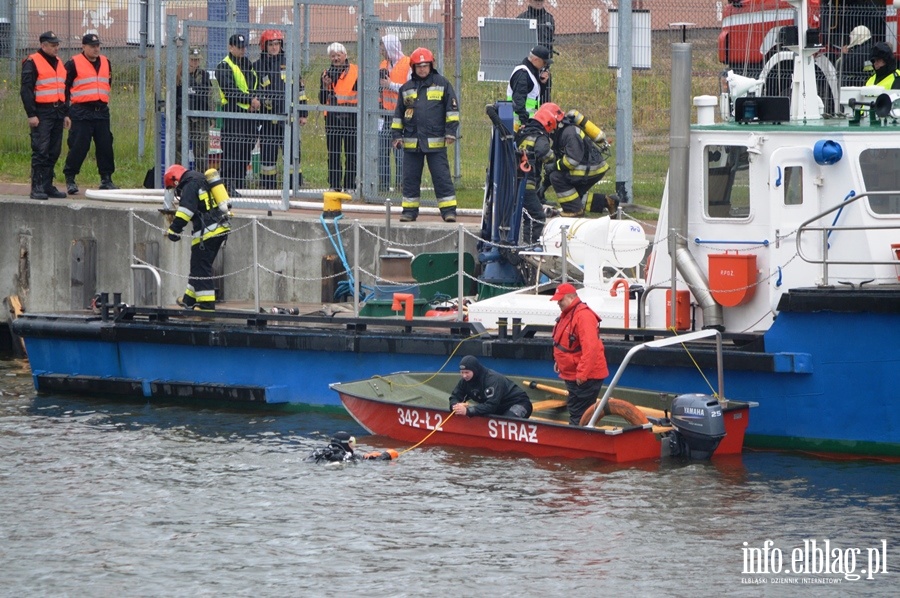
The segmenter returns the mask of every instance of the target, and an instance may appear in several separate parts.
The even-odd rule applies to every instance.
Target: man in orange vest
[[[22,66],[20,94],[29,123],[32,151],[31,168],[31,179],[32,183],[30,195],[32,199],[63,198],[67,196],[53,186],[54,169],[61,152],[63,129],[68,129],[71,124],[65,99],[65,71],[58,55],[60,40],[53,31],[47,31],[39,36],[40,49],[25,59]]]
[[[329,187],[336,191],[353,191],[356,187],[357,121],[356,113],[328,111],[325,115],[326,144],[328,155],[328,165]],[[357,82],[358,78],[358,66],[348,62],[346,48],[341,44],[336,42],[329,45],[327,51],[332,65],[322,73],[319,101],[323,105],[354,107],[358,104]]]
[[[82,39],[83,52],[66,62],[66,97],[69,103],[72,124],[68,139],[68,153],[63,171],[65,176],[68,194],[73,195],[79,192],[75,179],[87,155],[93,139],[98,171],[101,179],[100,190],[113,190],[118,188],[112,181],[111,177],[115,170],[113,139],[110,126],[109,102],[111,85],[111,67],[108,58],[100,54],[100,40],[96,34],[85,34]]]
[[[411,73],[409,57],[403,54],[401,42],[397,36],[392,34],[387,34],[382,37],[380,48],[383,59],[380,66],[381,108],[389,113],[379,122],[379,190],[383,192],[389,191],[391,179],[391,126],[398,99],[399,88],[410,79]],[[402,150],[396,149],[394,153],[395,170],[395,187],[399,188],[401,184],[402,160]]]

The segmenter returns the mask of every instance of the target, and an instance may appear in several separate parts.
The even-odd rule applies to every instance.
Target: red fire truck
[[[723,24],[718,40],[719,60],[736,73],[746,76],[765,79],[765,95],[789,95],[794,53],[788,48],[797,44],[796,10],[784,0],[728,0],[723,9]],[[842,49],[850,43],[852,31],[861,25],[867,28],[871,37],[869,43],[887,41],[896,51],[898,47],[897,8],[887,0],[807,0],[809,33],[806,42],[806,47],[822,47],[815,57],[817,77],[821,98],[834,94],[842,83]]]

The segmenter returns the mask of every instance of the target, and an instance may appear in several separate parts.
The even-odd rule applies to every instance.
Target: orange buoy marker
[[[383,451],[375,451],[367,453],[363,457],[364,460],[394,460],[400,457],[398,451],[391,449]]]

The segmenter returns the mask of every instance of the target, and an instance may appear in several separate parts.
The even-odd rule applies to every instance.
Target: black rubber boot
[[[400,222],[412,222],[417,220],[418,214],[418,209],[413,208],[413,209],[406,208],[402,210],[400,218]]]
[[[52,169],[45,170],[43,179],[44,185],[44,190],[48,197],[57,199],[66,198],[67,194],[62,192],[53,185],[54,174]]]
[[[32,183],[30,195],[30,199],[43,200],[48,200],[48,194],[44,191],[43,176],[41,171],[33,168],[32,171]]]
[[[457,221],[457,214],[455,208],[441,208],[440,211],[442,219],[446,222],[452,223]]]

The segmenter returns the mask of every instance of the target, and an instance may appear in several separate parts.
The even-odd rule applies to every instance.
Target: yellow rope
[[[708,378],[705,375],[697,362],[686,345],[682,342],[681,345],[697,369],[703,379],[706,383],[710,390],[713,397],[719,399],[717,391],[712,385]],[[677,338],[678,332],[674,326],[670,326],[669,329]]]
[[[439,430],[440,426],[444,425],[448,421],[456,414],[452,410],[449,415],[446,419],[442,419],[441,423],[433,430],[428,434],[420,441],[416,444],[402,451],[398,452],[398,457],[416,448],[426,441],[432,435]]]

